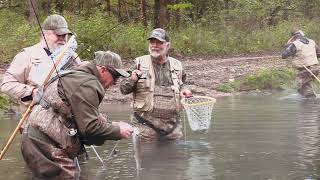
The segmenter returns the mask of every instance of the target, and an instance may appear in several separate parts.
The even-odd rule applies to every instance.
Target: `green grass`
[[[294,69],[286,68],[276,68],[272,69],[269,69],[261,70],[253,74],[243,77],[245,78],[234,80],[236,81],[226,83],[219,86],[217,88],[218,91],[227,92],[244,91],[255,90],[278,89],[282,89],[286,86],[292,86],[293,83],[294,85],[294,80],[296,75],[296,71]]]
[[[9,104],[11,103],[10,99],[7,95],[1,94],[0,95],[0,110],[8,110]]]

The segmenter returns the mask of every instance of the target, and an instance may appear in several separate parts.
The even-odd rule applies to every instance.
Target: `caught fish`
[[[140,156],[141,158],[140,152],[141,154],[140,145],[140,137],[139,139],[140,132],[138,128],[136,127],[135,126],[132,134],[132,139],[134,151],[134,156],[136,164],[137,175],[139,175],[139,171],[141,170],[141,161]]]

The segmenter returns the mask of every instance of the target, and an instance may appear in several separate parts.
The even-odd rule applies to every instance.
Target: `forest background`
[[[147,45],[146,38],[151,30],[156,27],[161,27],[167,30],[172,38],[172,54],[192,56],[199,55],[214,55],[218,56],[279,51],[290,36],[291,29],[296,26],[300,27],[307,36],[319,42],[320,38],[319,29],[320,0],[314,0],[303,1],[299,0],[191,0],[0,0],[0,64],[9,63],[14,56],[23,48],[38,42],[40,32],[32,5],[33,4],[41,23],[49,14],[56,13],[64,15],[71,29],[77,36],[79,46],[77,51],[82,59],[91,59],[96,50],[111,50],[120,54],[125,60],[147,53]]]

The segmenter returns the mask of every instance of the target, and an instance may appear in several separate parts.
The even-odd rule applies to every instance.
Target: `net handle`
[[[206,105],[212,103],[213,105],[216,101],[216,99],[211,97],[205,96],[193,96],[189,98],[198,98],[209,99],[209,101],[196,103],[192,104],[190,104],[186,103],[186,99],[188,98],[182,98],[181,101],[182,105],[185,106],[189,107],[196,106]]]

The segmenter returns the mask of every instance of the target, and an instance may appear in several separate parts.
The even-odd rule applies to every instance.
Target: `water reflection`
[[[113,141],[107,141],[103,146],[95,148],[106,164],[106,168],[102,166],[92,149],[88,148],[89,160],[82,158],[80,162],[82,170],[81,179],[119,179],[123,180],[130,179],[140,180],[185,179],[201,180],[212,179],[290,179],[320,179],[320,170],[319,135],[320,101],[301,100],[286,98],[288,94],[252,94],[218,99],[214,111],[214,119],[208,132],[204,133],[193,132],[186,125],[186,140],[167,142],[141,143],[141,170],[137,174],[132,139],[121,141],[117,144]],[[24,164],[20,151],[19,136],[2,162],[0,160],[0,179],[26,179]],[[112,120],[129,121],[131,111],[129,105],[103,105],[100,110],[108,113]],[[2,145],[17,123],[18,121],[6,114],[1,114],[0,125],[0,141]],[[111,153],[116,144],[116,153]]]

